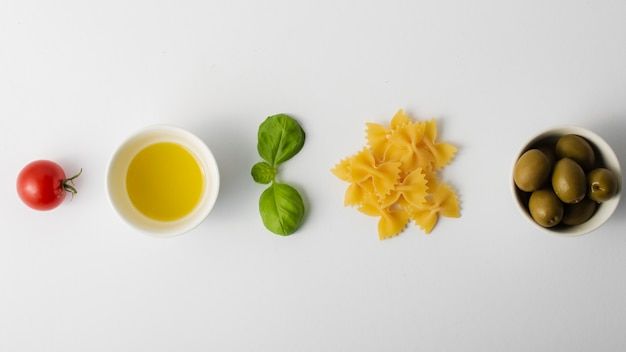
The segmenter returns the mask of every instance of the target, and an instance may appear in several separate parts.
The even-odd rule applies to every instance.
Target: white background
[[[626,158],[626,1],[449,1],[351,0],[69,1],[2,0],[0,7],[0,188],[0,351],[623,351],[626,347],[626,270],[625,201],[602,229],[581,238],[561,238],[536,229],[516,210],[509,188],[513,158],[526,139],[545,128],[566,123],[586,127],[606,138],[623,162]],[[460,147],[455,159],[440,176],[456,188],[462,203],[461,219],[442,219],[429,236],[411,224],[399,237],[379,242],[375,220],[342,205],[346,184],[329,173],[337,161],[363,148],[365,122],[387,123],[400,107],[417,120],[437,119],[441,139]],[[198,228],[172,239],[154,239],[131,229],[111,210],[105,191],[105,170],[110,156],[128,135],[157,122],[176,124],[197,134],[212,148],[221,169],[222,185],[215,209]],[[263,228],[256,205],[264,186],[253,183],[248,170],[259,158],[256,149],[256,128],[268,116],[282,111],[299,120],[308,135],[304,150],[280,169],[281,179],[300,188],[309,210],[302,229],[290,237],[275,236]],[[80,194],[51,212],[33,212],[17,199],[14,183],[18,172],[26,163],[41,157],[58,161],[69,175],[83,168],[85,173],[75,182]]]

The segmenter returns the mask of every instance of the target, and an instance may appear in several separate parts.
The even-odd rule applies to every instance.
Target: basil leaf
[[[291,158],[301,150],[304,144],[305,138],[305,133],[297,121],[285,114],[278,114],[269,117],[259,126],[257,147],[259,155],[273,167],[275,167]]]
[[[295,232],[301,223],[305,212],[302,198],[296,189],[288,185],[275,182],[263,192],[260,198],[259,205],[262,220],[266,228],[276,234],[286,236]]]
[[[254,180],[258,183],[267,184],[273,181],[277,172],[276,168],[273,167],[266,162],[258,162],[252,167],[251,174]]]

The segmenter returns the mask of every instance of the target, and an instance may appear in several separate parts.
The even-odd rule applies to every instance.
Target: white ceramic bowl
[[[195,135],[178,127],[166,125],[156,125],[144,129],[129,137],[117,150],[113,155],[108,165],[106,183],[106,189],[110,202],[115,210],[124,221],[145,233],[159,237],[168,237],[182,234],[199,225],[208,215],[212,209],[218,196],[220,179],[218,167],[213,155],[204,142]],[[182,146],[193,155],[199,165],[204,177],[203,187],[199,202],[190,213],[179,219],[171,221],[159,221],[146,216],[134,206],[128,194],[126,180],[129,165],[138,152],[151,145],[160,142],[172,142]]]
[[[583,128],[574,126],[561,126],[548,129],[534,136],[520,149],[515,158],[513,165],[524,152],[543,142],[556,141],[559,137],[569,134],[576,134],[586,139],[592,146],[596,154],[596,158],[602,166],[612,171],[616,175],[618,182],[618,187],[617,194],[607,201],[599,204],[593,216],[585,222],[579,225],[570,226],[564,225],[559,225],[549,228],[543,227],[535,222],[531,216],[526,205],[528,195],[518,189],[515,184],[511,172],[511,184],[513,196],[516,203],[522,214],[536,227],[551,233],[567,236],[577,236],[587,234],[598,228],[606,222],[614,212],[618,205],[620,200],[622,188],[622,175],[619,161],[613,150],[607,142],[595,133]]]

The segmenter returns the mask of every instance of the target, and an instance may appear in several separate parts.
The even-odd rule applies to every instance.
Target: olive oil
[[[189,214],[199,202],[205,186],[203,180],[204,172],[195,157],[185,148],[177,143],[167,142],[159,142],[142,149],[132,160],[129,166],[126,177],[126,184],[128,195],[135,208],[148,217],[160,221],[174,221],[182,218]]]

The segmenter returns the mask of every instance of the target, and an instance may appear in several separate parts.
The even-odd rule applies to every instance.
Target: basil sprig
[[[263,223],[267,229],[276,234],[286,236],[295,232],[301,224],[305,212],[304,203],[298,191],[293,187],[287,184],[277,182],[278,166],[296,155],[303,147],[305,140],[305,133],[297,121],[285,114],[278,114],[269,117],[259,126],[257,150],[263,161],[257,163],[252,167],[251,174],[255,182],[263,184],[271,184],[262,194],[259,201],[259,208]]]

